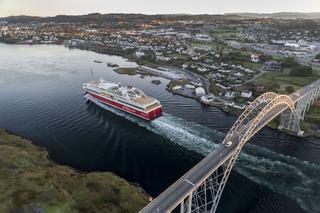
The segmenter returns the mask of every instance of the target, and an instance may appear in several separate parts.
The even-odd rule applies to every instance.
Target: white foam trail
[[[284,194],[294,200],[305,210],[309,212],[320,212],[320,166],[315,165],[289,156],[285,156],[262,147],[251,144],[247,144],[239,157],[235,166],[235,170],[248,178],[254,182],[264,186],[278,193]],[[106,106],[98,102],[93,101],[98,105],[116,114],[124,117],[153,132],[164,136],[173,142],[178,144],[190,150],[206,155],[215,149],[215,144],[221,142],[226,134],[210,129],[207,127],[166,114],[159,118],[151,122],[145,121],[122,111]]]
[[[206,152],[208,150],[213,150],[215,147],[217,142],[221,141],[222,135],[220,132],[212,130],[206,127],[192,122],[188,122],[182,119],[166,114],[163,115],[163,116],[151,122],[152,127],[159,133],[165,136],[170,140],[174,142],[191,150],[202,153]]]
[[[235,170],[258,184],[263,185],[276,192],[284,194],[293,200],[295,200],[302,208],[308,212],[320,212],[320,166],[312,164],[308,162],[299,160],[293,157],[283,155],[272,151],[265,148],[250,144],[248,144],[240,155],[235,166]]]

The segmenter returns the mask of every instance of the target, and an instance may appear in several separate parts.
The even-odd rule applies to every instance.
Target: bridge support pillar
[[[188,197],[188,204],[187,213],[191,213],[192,205],[192,192]]]
[[[180,213],[184,213],[184,201],[183,199],[180,205]]]
[[[289,110],[285,110],[281,115],[280,126],[279,124],[279,129],[286,129],[292,132],[294,132],[298,134],[298,135],[302,135],[303,133],[300,129],[300,121],[305,119],[305,117],[306,113],[319,97],[320,95],[320,85],[316,87],[306,95],[297,102],[295,110],[295,115]]]

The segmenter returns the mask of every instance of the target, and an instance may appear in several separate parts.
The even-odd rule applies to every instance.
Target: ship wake
[[[320,212],[319,208],[320,198],[320,166],[272,151],[268,149],[248,143],[240,155],[234,169],[241,174],[258,184],[265,186],[275,192],[283,194],[296,201],[299,206],[308,212]],[[164,116],[152,122],[152,126],[159,130],[161,134],[165,136],[174,142],[190,150],[206,155],[215,149],[217,143],[221,143],[225,136],[225,134],[221,132],[213,130],[205,126],[186,121],[180,118],[165,114]]]
[[[320,194],[320,166],[288,156],[283,155],[262,147],[248,143],[245,147],[238,159],[234,169],[241,174],[258,184],[265,186],[273,191],[287,196],[298,203],[300,207],[309,212],[319,212]],[[225,136],[225,134],[202,125],[187,121],[183,119],[167,114],[151,122],[145,121],[136,117],[104,105],[97,103],[96,104],[130,120],[147,129],[157,134],[159,134],[167,138],[171,141],[190,150],[206,155],[215,149],[217,143],[221,143]]]

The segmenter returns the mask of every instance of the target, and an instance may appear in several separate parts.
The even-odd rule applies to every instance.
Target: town
[[[215,16],[204,15],[192,16],[174,16],[112,15],[90,14],[85,16],[73,17],[30,18],[14,17],[0,20],[0,42],[26,45],[41,44],[47,44],[64,45],[69,48],[77,48],[107,54],[122,56],[137,63],[139,72],[162,76],[171,80],[167,87],[170,92],[197,99],[203,103],[209,105],[217,106],[226,111],[238,113],[245,108],[257,97],[267,91],[272,91],[284,94],[289,94],[301,87],[318,79],[320,72],[320,20],[254,18],[235,15]],[[310,111],[310,117],[309,122],[318,122],[311,113],[317,113],[318,107]],[[121,73],[132,72],[132,69],[115,67],[115,71],[120,69]],[[312,125],[306,125],[307,130]]]

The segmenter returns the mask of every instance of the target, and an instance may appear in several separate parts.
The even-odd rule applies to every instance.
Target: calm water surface
[[[198,162],[215,147],[215,143],[221,142],[225,134],[237,118],[216,108],[204,106],[194,100],[173,95],[164,89],[169,80],[157,77],[148,77],[119,75],[105,65],[109,62],[116,63],[124,67],[133,67],[137,65],[121,57],[104,55],[78,50],[70,50],[61,46],[25,46],[0,44],[0,128],[4,128],[14,133],[30,139],[40,146],[46,147],[54,161],[71,166],[82,171],[110,171],[130,181],[139,183],[150,195],[156,196]],[[287,212],[320,212],[320,141],[313,138],[300,139],[266,128],[261,131],[246,147],[239,159],[228,183],[218,210],[222,213],[245,212]],[[118,111],[111,112],[103,110],[93,104],[86,102],[83,97],[82,83],[92,79],[90,70],[93,70],[93,78],[98,79],[102,77],[107,80],[128,84],[140,88],[146,93],[160,100],[166,112],[164,116],[152,122],[147,122]],[[162,83],[156,86],[150,82],[158,78]],[[93,60],[102,60],[101,64],[94,63]]]

